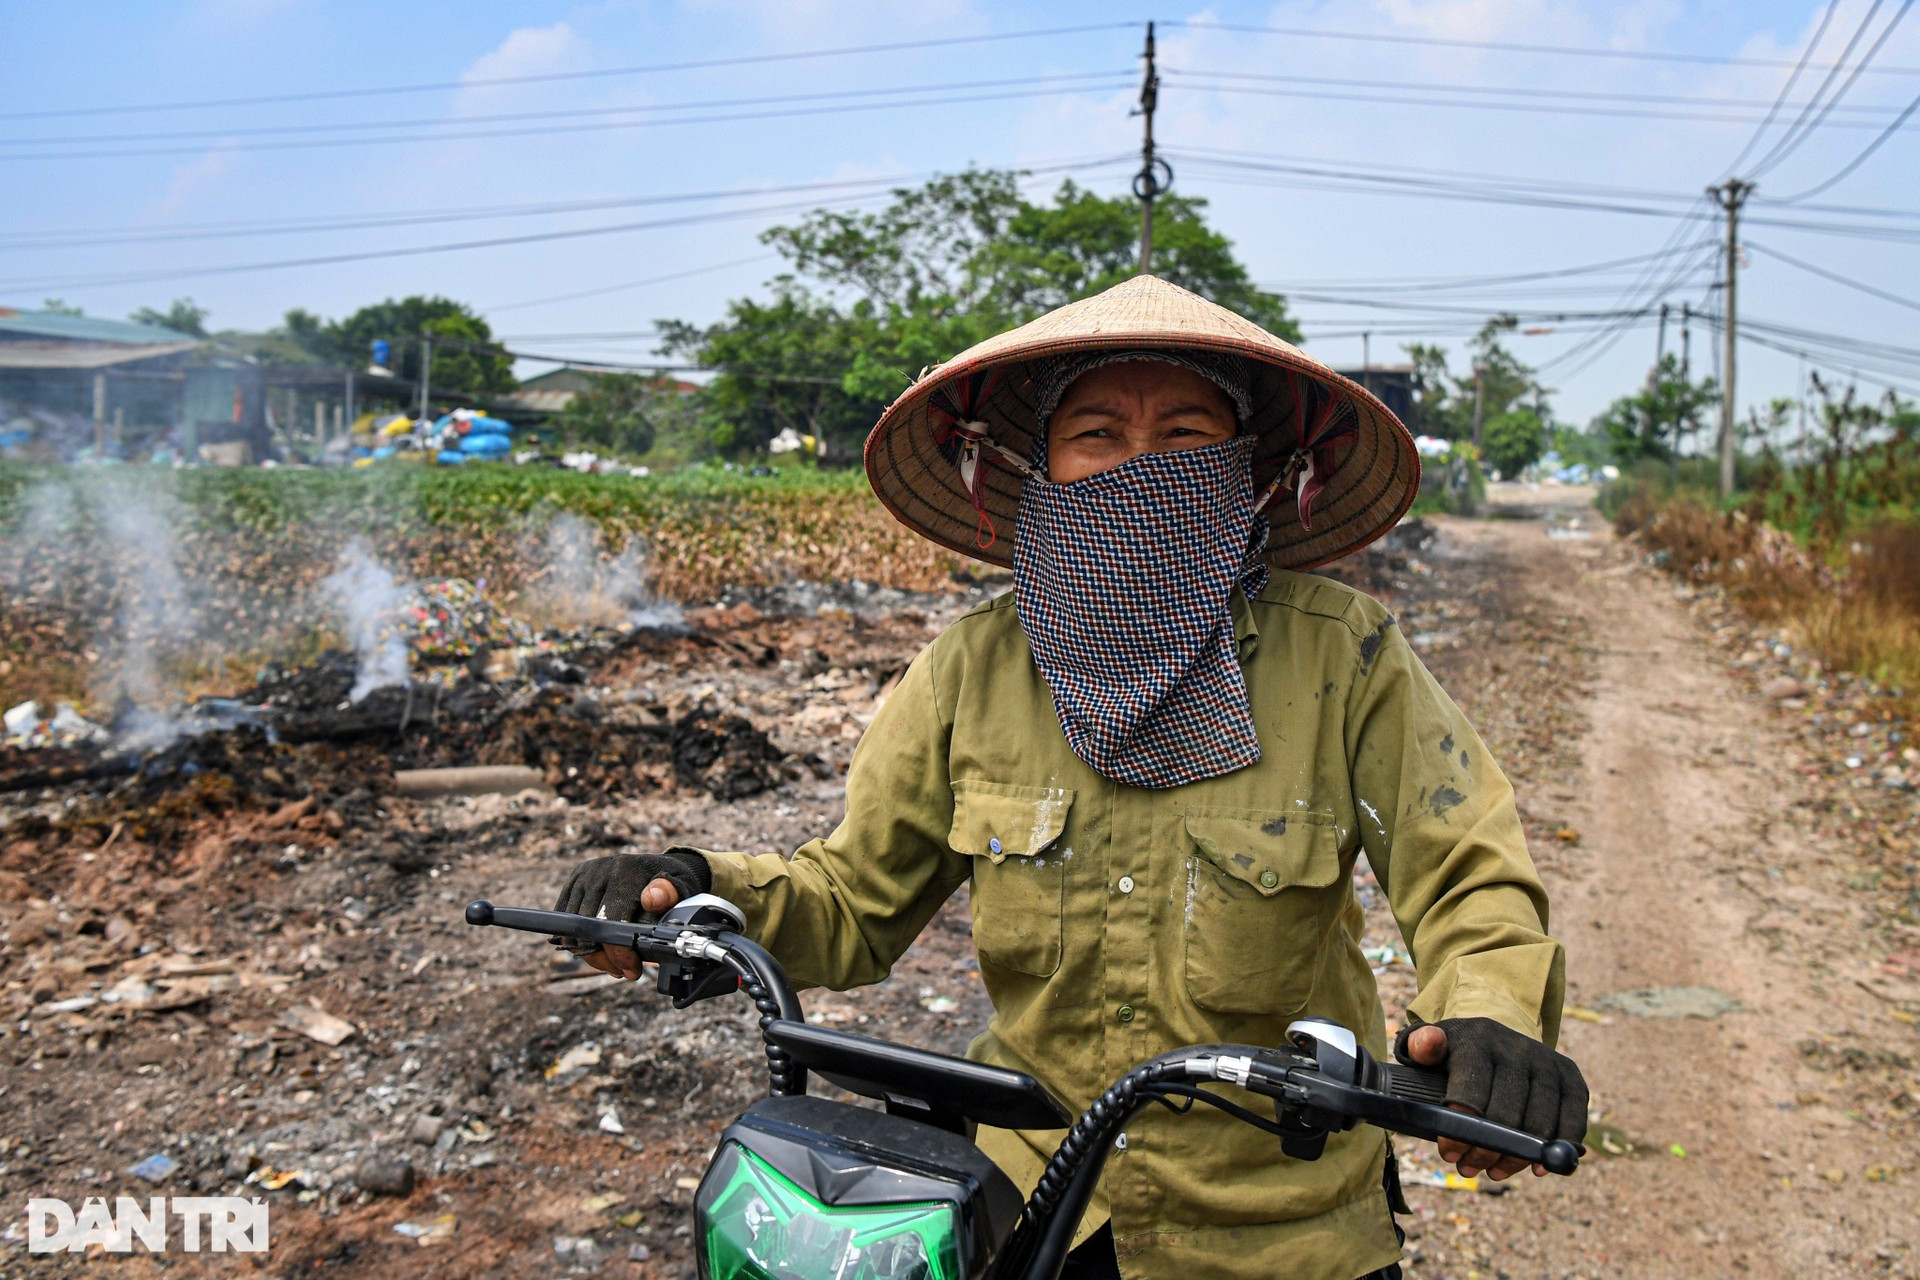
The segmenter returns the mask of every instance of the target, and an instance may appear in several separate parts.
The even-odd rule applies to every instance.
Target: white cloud
[[[193,210],[217,192],[237,162],[237,139],[227,138],[216,143],[199,157],[175,167],[165,191],[148,209],[152,216],[172,216]]]
[[[758,34],[781,42],[839,43],[856,36],[859,43],[880,43],[937,32],[959,34],[982,29],[988,24],[972,0],[920,0],[903,6],[895,0],[684,0],[686,10],[708,17],[725,16],[745,24]]]

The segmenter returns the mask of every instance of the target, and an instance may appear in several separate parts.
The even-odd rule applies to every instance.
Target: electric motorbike
[[[1274,1135],[1291,1158],[1317,1160],[1329,1134],[1363,1123],[1419,1139],[1449,1138],[1571,1175],[1581,1153],[1573,1143],[1545,1139],[1445,1106],[1446,1074],[1374,1059],[1350,1030],[1319,1018],[1294,1021],[1280,1046],[1205,1044],[1162,1054],[1129,1070],[1076,1119],[1031,1075],[810,1024],[781,965],[743,932],[745,920],[733,903],[702,893],[685,899],[655,923],[626,923],[475,901],[465,908],[466,922],[570,939],[577,946],[624,946],[657,967],[657,988],[679,1008],[733,992],[745,993],[759,1012],[770,1091],[725,1129],[695,1194],[694,1248],[701,1280],[1056,1280],[1115,1140],[1133,1115],[1155,1103],[1180,1112],[1205,1104]],[[975,1125],[1065,1133],[1036,1187],[1024,1200],[1012,1182],[968,1137]],[[850,1093],[883,1102],[884,1111],[806,1094],[810,1071]],[[1223,1085],[1271,1103],[1270,1115],[1202,1086]]]

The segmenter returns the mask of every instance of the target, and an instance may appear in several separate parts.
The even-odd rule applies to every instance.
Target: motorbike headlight
[[[795,1277],[839,1277],[845,1280],[962,1280],[956,1206],[949,1202],[850,1207],[827,1206],[739,1144],[728,1143],[709,1174],[697,1211],[708,1280],[788,1280]]]
[[[924,1123],[822,1098],[799,1096],[764,1099],[729,1126],[695,1196],[695,1245],[700,1277],[709,1280],[981,1280],[1019,1216],[1023,1201],[1016,1188],[979,1149],[962,1137]]]

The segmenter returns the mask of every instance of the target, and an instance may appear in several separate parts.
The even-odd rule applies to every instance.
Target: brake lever
[[[1286,1067],[1277,1064],[1256,1062],[1252,1074],[1272,1084],[1271,1093],[1288,1103],[1359,1120],[1415,1138],[1433,1140],[1448,1138],[1541,1166],[1565,1177],[1576,1171],[1581,1153],[1575,1144],[1558,1138],[1550,1141],[1467,1112],[1345,1084],[1321,1074],[1317,1068]]]

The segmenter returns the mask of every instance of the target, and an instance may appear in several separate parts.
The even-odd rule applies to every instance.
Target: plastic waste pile
[[[436,452],[435,461],[440,465],[459,465],[473,461],[505,461],[511,452],[511,424],[470,410],[458,409],[438,419],[428,431],[427,446]]]
[[[428,664],[464,661],[482,647],[517,649],[535,644],[535,633],[527,625],[497,608],[483,593],[483,585],[459,578],[420,581],[406,589],[406,597],[388,614],[379,638],[402,637],[414,655]]]
[[[37,749],[52,746],[70,746],[103,743],[111,738],[110,731],[80,715],[69,702],[58,702],[51,718],[43,718],[41,706],[37,701],[27,701],[8,709],[0,719],[4,726],[4,741],[7,746],[24,750]]]

